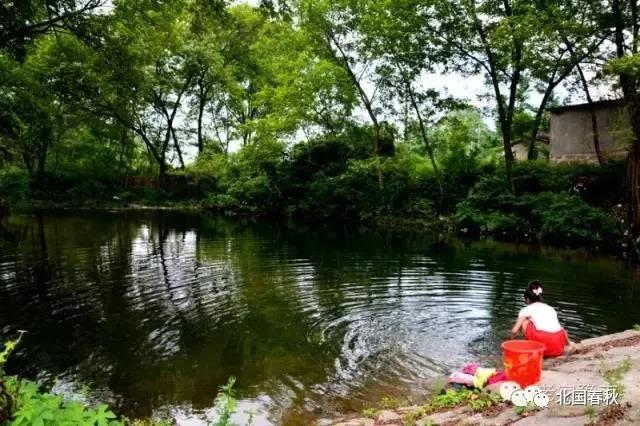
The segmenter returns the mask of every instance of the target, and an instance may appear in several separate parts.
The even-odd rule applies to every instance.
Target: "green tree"
[[[404,108],[402,112],[406,139],[410,121],[416,120],[419,138],[420,136],[442,192],[441,176],[429,135],[429,129],[432,119],[439,110],[450,108],[456,104],[452,99],[442,98],[436,90],[428,88],[430,82],[425,77],[438,69],[438,64],[442,61],[441,52],[434,44],[435,38],[427,31],[423,31],[425,24],[422,6],[419,1],[391,2],[361,1],[349,2],[350,12],[354,17],[353,21],[361,35],[360,50],[375,63],[376,78],[385,97],[384,102],[386,108],[390,109],[399,104]]]
[[[372,152],[378,164],[381,151],[381,113],[377,98],[379,82],[372,72],[373,58],[366,56],[360,48],[362,41],[362,34],[358,32],[352,8],[347,7],[350,1],[320,1],[300,0],[295,3],[299,21],[311,34],[314,45],[341,67],[347,75],[358,97],[360,104],[371,122],[372,128]],[[381,169],[378,165],[378,182],[381,188],[383,184]],[[373,88],[367,87],[368,82]]]
[[[537,48],[528,60],[531,69],[530,74],[535,90],[541,94],[541,99],[535,111],[535,118],[532,124],[528,155],[529,160],[536,158],[536,141],[548,104],[552,100],[555,89],[569,77],[575,71],[584,77],[579,64],[586,61],[592,61],[601,55],[602,47],[608,36],[608,32],[602,29],[593,18],[595,12],[600,6],[591,1],[579,0],[565,0],[545,5],[544,13],[537,15],[543,29],[534,34]],[[596,151],[599,152],[599,147],[596,139]],[[594,128],[594,134],[597,134],[597,124]],[[587,89],[587,98],[589,94]]]
[[[104,119],[116,121],[142,140],[152,162],[156,164],[160,179],[163,180],[171,164],[185,165],[180,134],[176,124],[179,113],[183,114],[186,93],[195,78],[195,71],[188,60],[184,49],[187,32],[185,2],[174,0],[168,2],[123,0],[116,3],[114,11],[99,29],[101,34],[100,40],[92,49],[87,47],[81,56],[86,71],[74,89],[82,94],[81,107]]]
[[[48,61],[51,51],[57,42],[50,38],[44,38],[30,48],[31,54],[22,63],[5,56],[0,59],[0,67],[2,68],[0,85],[5,88],[0,95],[0,102],[3,106],[0,116],[5,130],[1,139],[5,145],[2,150],[20,159],[32,178],[37,178],[41,183],[45,174],[48,155],[51,147],[57,143],[74,124],[75,117],[69,109],[64,96],[59,89],[64,85],[65,77],[58,67]]]
[[[544,95],[538,108],[532,132],[536,134],[546,106],[556,86],[566,78],[585,53],[580,50],[578,57],[568,54],[566,46],[558,49],[558,40],[569,37],[576,38],[575,33],[584,30],[578,25],[570,24],[575,17],[571,14],[579,8],[578,2],[539,2],[527,0],[503,0],[499,1],[471,0],[433,1],[432,7],[424,10],[424,31],[430,32],[442,48],[441,58],[450,58],[447,62],[453,69],[466,73],[484,75],[491,90],[502,140],[507,178],[513,191],[512,165],[513,161],[512,140],[514,121],[517,111],[523,109],[521,103],[527,99],[531,87],[536,88]],[[584,49],[590,52],[597,49],[598,43]]]
[[[270,76],[260,64],[262,53],[255,51],[255,45],[259,44],[268,21],[262,11],[247,5],[238,5],[225,9],[214,4],[213,8],[209,5],[199,7],[194,10],[191,32],[195,36],[188,41],[192,62],[196,71],[196,79],[191,91],[194,114],[197,118],[197,144],[199,153],[203,153],[209,140],[215,142],[214,150],[228,153],[230,145],[235,142],[244,147],[253,143],[259,135],[260,127],[257,123],[264,119],[268,112],[267,106],[261,99],[261,91],[270,84]]]
[[[223,3],[199,1],[193,4],[191,15],[192,20],[187,41],[186,54],[195,74],[194,84],[189,90],[191,106],[191,116],[195,116],[196,122],[196,132],[198,153],[203,154],[207,140],[206,129],[206,114],[208,106],[216,100],[222,97],[223,87],[226,81],[225,68],[227,64],[227,56],[223,54],[232,48],[227,36],[229,29],[224,27],[224,20],[229,18]],[[219,148],[226,152],[228,151],[228,139],[224,143],[220,135],[219,127],[214,126],[218,138]],[[223,106],[222,102],[218,102],[213,110],[217,112],[214,117],[218,117]],[[224,134],[228,133],[227,128]]]
[[[259,39],[253,47],[253,54],[258,58],[257,63],[264,74],[269,76],[268,83],[264,85],[257,96],[267,113],[256,124],[264,134],[274,137],[285,134],[294,135],[301,127],[308,138],[313,132],[328,133],[335,138],[343,131],[352,114],[357,98],[354,88],[345,69],[324,52],[314,47],[314,35],[305,28],[293,28],[287,21],[270,21],[264,28]],[[270,55],[259,55],[267,50]]]
[[[0,49],[9,52],[21,60],[25,58],[27,46],[38,36],[54,31],[69,31],[81,34],[87,32],[87,28],[90,24],[91,14],[105,4],[104,0],[22,0],[18,1],[5,1],[0,4]]]
[[[610,0],[609,8],[604,10],[602,15],[597,16],[602,18],[612,31],[615,48],[615,56],[608,68],[609,72],[617,75],[624,100],[627,104],[630,122],[629,123],[633,133],[633,140],[630,147],[627,163],[628,221],[635,236],[640,232],[640,95],[638,91],[640,86],[640,55],[638,48],[640,41],[640,19],[637,0]]]

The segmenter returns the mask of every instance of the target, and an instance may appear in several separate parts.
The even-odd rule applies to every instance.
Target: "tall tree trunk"
[[[593,140],[594,148],[598,161],[601,166],[605,164],[606,160],[603,155],[600,144],[598,124],[597,115],[595,110],[593,106],[593,100],[590,91],[588,82],[579,64],[577,66],[577,71],[588,103],[590,107],[591,122],[592,128],[592,136]]]
[[[623,58],[625,55],[625,49],[626,43],[624,31],[625,29],[625,22],[623,6],[625,4],[620,0],[612,0],[612,10],[615,24],[614,39],[616,47],[616,54],[618,58]],[[620,84],[625,98],[635,95],[635,82],[632,76],[625,74],[620,74]],[[638,41],[634,39],[631,43],[634,47]]]
[[[629,115],[630,123],[634,136],[627,160],[627,176],[628,194],[627,217],[634,237],[638,234],[640,226],[640,126],[640,101],[636,92],[636,86],[633,77],[623,72],[619,77],[621,86]],[[612,0],[612,10],[615,26],[614,39],[617,57],[622,59],[625,55],[625,20],[622,0]],[[632,42],[633,49],[637,48],[636,23],[634,23],[632,30],[634,38]],[[633,18],[637,18],[637,6],[633,0],[632,9]]]
[[[503,103],[497,75],[493,75],[492,77],[494,89],[496,96],[496,101],[498,105],[500,129],[501,131],[503,143],[503,148],[505,156],[505,167],[507,179],[511,192],[515,194],[515,184],[513,176],[513,163],[514,159],[511,142],[511,126],[510,121],[507,120],[506,115],[507,115]]]
[[[171,137],[171,128],[169,127],[166,131],[165,137],[163,143],[162,141],[161,157],[159,173],[159,180],[160,186],[164,186],[167,181],[168,163],[167,165],[166,156],[168,147]]]
[[[381,190],[384,185],[379,152],[380,127],[376,119],[373,126],[374,156],[376,163],[377,172],[378,180],[378,185]]]
[[[197,130],[197,139],[198,153],[202,154],[204,151],[203,118],[206,105],[210,89],[210,86],[204,82],[204,74],[208,69],[207,67],[203,73],[200,77],[198,83],[199,88],[198,99],[198,107]]]
[[[158,181],[158,186],[162,187],[166,183],[168,167],[164,158],[163,159],[159,164]]]
[[[505,126],[503,130],[503,137],[505,145],[505,156],[507,173],[512,193],[515,193],[515,184],[513,176],[513,163],[514,159],[511,140],[511,133],[516,104],[522,69],[521,65],[522,57],[522,41],[518,39],[518,32],[513,26],[510,18],[509,23],[513,32],[514,42],[512,53],[512,69],[508,107],[507,106]],[[505,15],[509,18],[513,17],[513,12],[509,0],[503,0]]]
[[[532,160],[536,157],[535,148],[537,140],[537,136],[540,128],[544,112],[549,101],[556,87],[572,73],[573,69],[577,67],[586,85],[586,81],[579,66],[582,61],[598,49],[608,36],[602,37],[597,40],[585,51],[578,55],[574,52],[573,44],[565,34],[563,28],[558,28],[558,31],[566,47],[571,59],[563,68],[558,68],[559,64],[556,67],[547,82],[547,86],[536,114],[535,120],[528,152],[528,159]]]
[[[108,112],[109,116],[115,119],[127,129],[132,131],[141,138],[149,153],[153,160],[158,164],[161,174],[166,173],[167,166],[165,161],[166,155],[166,146],[161,147],[162,151],[160,153],[145,131],[144,127],[124,118],[116,109],[107,106],[106,109]]]
[[[183,169],[185,168],[185,163],[183,157],[182,151],[177,137],[175,129],[171,126],[171,132],[174,144],[174,146],[178,155],[179,160],[180,164],[180,168]]]
[[[515,184],[513,176],[513,153],[511,143],[511,123],[514,112],[509,110],[515,106],[515,99],[514,95],[517,94],[517,88],[520,76],[520,70],[518,69],[511,78],[511,85],[510,92],[509,107],[505,106],[500,86],[500,82],[498,76],[497,62],[493,52],[489,44],[487,34],[474,6],[470,11],[473,15],[475,29],[479,36],[484,50],[487,57],[488,65],[486,68],[489,74],[494,92],[503,144],[503,148],[505,156],[505,168],[507,180],[511,192],[515,194]],[[509,17],[511,12],[507,1],[506,3],[505,12]],[[518,60],[517,65],[520,65]]]
[[[51,143],[49,140],[45,140],[40,148],[38,155],[37,168],[37,172],[36,176],[38,183],[42,183],[44,180],[46,168],[47,157]],[[47,136],[52,138],[52,135]]]
[[[44,180],[46,168],[46,155],[47,157],[46,151],[45,153],[40,155],[40,157],[38,161],[37,172],[37,178],[38,182],[42,183]]]
[[[637,88],[635,82],[631,76],[625,75],[621,75],[621,81],[623,88],[624,94],[627,104],[630,121],[634,136],[628,159],[628,181],[630,196],[629,220],[635,237],[640,231],[640,122],[640,96],[637,92]],[[639,30],[638,23],[638,9],[637,0],[630,0],[631,5],[632,23],[632,54],[636,54],[638,47]],[[619,43],[616,37],[617,45],[624,43],[624,39]],[[620,56],[620,49],[618,49],[618,55]]]
[[[555,87],[550,84],[544,94],[535,116],[534,123],[532,131],[530,143],[528,149],[528,160],[533,160],[537,157],[536,150],[536,143],[539,131],[547,104]]]
[[[167,128],[164,142],[163,142],[161,151],[162,159],[162,163],[166,163],[166,153],[170,141],[173,140],[176,151],[177,152],[181,168],[185,167],[181,149],[179,143],[173,123],[177,114],[180,103],[183,96],[189,86],[193,76],[189,76],[186,80],[180,91],[178,93],[171,112],[169,112],[163,99],[160,94],[155,94],[157,105],[158,103],[159,110],[164,115],[167,122]]]
[[[406,143],[408,142],[408,102],[406,94],[405,97],[403,104],[403,142]]]
[[[330,51],[336,61],[341,64],[344,69],[347,73],[359,96],[372,123],[373,131],[373,154],[376,160],[379,185],[381,189],[383,186],[383,179],[379,155],[380,155],[380,148],[379,144],[380,138],[380,125],[373,107],[372,101],[368,96],[362,86],[358,77],[350,66],[349,59],[331,30],[327,30],[326,35]],[[339,52],[340,58],[331,47],[331,42]]]
[[[435,159],[434,152],[427,134],[426,128],[423,121],[419,106],[416,100],[412,90],[409,84],[407,82],[406,89],[412,106],[415,112],[418,119],[419,126],[422,138],[425,145],[426,150],[435,173],[436,180],[438,184],[441,196],[444,194],[441,176]]]
[[[201,154],[204,152],[204,148],[203,127],[202,123],[203,119],[205,106],[205,102],[201,94],[199,102],[198,112],[197,127],[197,135],[198,153]]]
[[[166,149],[163,148],[162,153],[158,152],[155,146],[144,131],[144,130],[139,128],[135,126],[132,126],[132,130],[141,137],[145,144],[152,157],[159,166],[161,180],[163,180],[167,167],[165,159]]]
[[[124,162],[125,154],[127,146],[126,133],[125,131],[122,131],[120,137],[120,142],[121,148],[119,156],[118,165],[118,173],[120,173],[124,168]]]
[[[591,117],[592,135],[594,148],[598,161],[601,166],[605,164],[606,160],[603,155],[601,150],[598,125],[597,115],[593,105],[593,100],[590,91],[588,82],[580,64],[581,59],[576,59],[575,67],[583,89],[588,105],[589,103]],[[569,41],[567,37],[564,37],[564,41],[571,56],[575,58],[575,53],[572,45]]]
[[[627,165],[628,180],[630,200],[629,205],[629,220],[635,235],[640,231],[639,227],[640,221],[640,96],[634,95],[628,105],[629,115],[634,137],[630,150]]]
[[[30,178],[34,178],[34,170],[33,161],[26,151],[22,151],[22,156],[23,162],[26,168]]]

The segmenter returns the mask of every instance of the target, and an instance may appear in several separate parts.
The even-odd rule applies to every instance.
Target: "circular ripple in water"
[[[547,300],[558,308],[561,319],[575,339],[620,330],[640,321],[640,300],[630,273],[612,261],[530,253],[503,246],[435,246],[429,241],[389,240],[371,236],[335,238],[276,232],[270,227],[244,226],[224,220],[174,216],[110,216],[80,217],[67,216],[15,217],[8,224],[16,239],[0,241],[0,325],[6,336],[21,328],[30,330],[9,369],[32,377],[59,378],[66,386],[88,384],[100,398],[110,398],[123,413],[138,417],[158,412],[211,413],[218,387],[232,375],[237,378],[237,388],[246,405],[256,409],[262,422],[304,424],[334,411],[359,410],[383,397],[421,391],[437,376],[470,360],[493,364],[499,357],[499,343],[506,337],[522,303],[522,292],[527,281],[536,277],[545,283]]]

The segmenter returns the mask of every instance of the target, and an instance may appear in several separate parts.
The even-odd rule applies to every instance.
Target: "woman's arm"
[[[517,335],[520,330],[527,319],[526,317],[519,317],[516,322],[511,331],[512,335]]]

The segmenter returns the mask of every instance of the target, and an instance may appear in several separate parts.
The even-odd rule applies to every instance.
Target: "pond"
[[[385,396],[420,394],[441,374],[468,361],[495,362],[499,357],[499,348],[522,305],[522,292],[529,279],[543,280],[547,301],[558,308],[561,319],[574,340],[625,329],[640,321],[640,290],[634,273],[616,260],[584,254],[490,243],[465,243],[454,239],[422,235],[348,232],[343,230],[299,228],[275,223],[167,212],[85,213],[17,215],[6,218],[0,231],[0,329],[4,338],[21,329],[29,330],[7,369],[52,384],[57,391],[79,394],[86,384],[90,398],[108,401],[129,416],[172,415],[191,425],[199,417],[213,415],[216,390],[231,376],[236,376],[241,416],[250,409],[257,424],[304,425],[337,412],[358,411]]]

